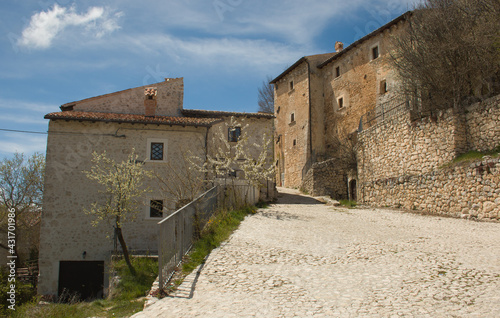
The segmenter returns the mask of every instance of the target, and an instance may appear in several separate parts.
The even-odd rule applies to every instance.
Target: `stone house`
[[[278,185],[287,187],[300,188],[314,195],[330,195],[336,198],[355,198],[356,190],[356,165],[353,148],[356,138],[356,133],[360,125],[370,126],[369,116],[376,116],[378,110],[398,103],[394,88],[397,84],[394,72],[388,64],[391,37],[397,35],[404,27],[409,15],[406,13],[344,48],[342,43],[336,42],[335,52],[302,57],[296,62],[273,80],[275,96],[275,135],[276,177]]]
[[[183,162],[186,150],[203,160],[212,150],[214,142],[214,131],[220,127],[227,129],[227,124],[233,116],[248,124],[249,134],[256,141],[264,131],[272,132],[273,114],[258,113],[222,112],[183,109],[183,78],[174,78],[154,85],[139,87],[65,104],[60,107],[62,111],[48,114],[44,117],[50,120],[49,125],[46,158],[46,171],[43,214],[41,228],[39,263],[40,269],[38,291],[41,295],[60,295],[65,289],[81,292],[83,298],[106,295],[109,278],[108,266],[114,246],[112,225],[104,222],[95,227],[90,224],[94,218],[84,212],[93,203],[103,199],[96,184],[85,176],[83,171],[90,169],[93,152],[101,153],[105,151],[109,157],[118,161],[125,160],[133,149],[144,161],[145,169],[161,174],[171,169],[172,163]],[[177,209],[176,198],[160,189],[157,182],[150,180],[145,183],[152,190],[144,200],[144,206],[134,221],[123,224],[124,237],[131,251],[155,254],[157,250],[157,222]],[[233,130],[228,130],[228,138],[234,138]],[[273,149],[267,149],[271,158]],[[239,142],[236,136],[232,143]]]

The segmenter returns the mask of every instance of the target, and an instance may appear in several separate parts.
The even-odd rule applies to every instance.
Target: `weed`
[[[344,207],[352,208],[356,207],[357,204],[356,201],[350,200],[341,200],[339,201],[341,205],[346,206]]]

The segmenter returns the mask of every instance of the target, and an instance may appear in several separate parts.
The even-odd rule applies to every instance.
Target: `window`
[[[150,160],[160,160],[160,161],[164,159],[164,143],[160,142],[152,142],[150,145]]]
[[[340,75],[340,68],[338,65],[335,70],[336,76],[337,77],[341,76]]]
[[[293,146],[296,146],[296,139],[294,139],[293,142]]]
[[[380,83],[380,94],[384,94],[388,91],[387,89],[387,85],[386,80],[382,80]]]
[[[338,98],[337,103],[338,101],[338,108],[341,109],[344,107],[344,101],[343,97],[339,97],[341,98]]]
[[[159,218],[163,217],[163,200],[151,200],[150,203],[150,208],[149,217],[152,218]]]
[[[228,130],[228,141],[231,142],[237,142],[239,139],[241,135],[241,127],[229,127]]]
[[[379,57],[379,49],[378,45],[373,47],[372,46],[371,52],[371,56],[372,54],[371,59],[373,60]]]
[[[289,84],[290,90],[290,91],[294,89],[294,82],[292,81],[291,80]]]
[[[280,106],[278,106],[276,112],[278,115],[280,112]]]
[[[291,123],[295,122],[295,117],[294,113],[291,113],[290,117],[290,121]]]
[[[147,150],[146,148],[147,157],[146,162],[152,162],[159,163],[166,162],[168,158],[167,153],[167,139],[152,138],[148,138],[147,141]]]

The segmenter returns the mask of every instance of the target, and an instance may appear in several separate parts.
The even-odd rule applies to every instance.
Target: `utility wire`
[[[0,128],[0,131],[14,132],[23,133],[40,134],[49,134],[46,132],[40,132],[32,131],[16,130]]]

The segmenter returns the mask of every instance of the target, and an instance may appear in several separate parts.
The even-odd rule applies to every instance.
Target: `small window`
[[[373,60],[379,57],[379,48],[380,47],[376,46],[372,48],[372,60]]]
[[[340,68],[338,65],[335,70],[336,76],[337,77],[341,76],[340,75]]]
[[[291,113],[290,117],[290,121],[291,123],[295,122],[295,117],[294,113]]]
[[[229,127],[228,130],[228,141],[231,142],[237,142],[239,139],[241,135],[241,127]]]
[[[292,90],[294,89],[294,82],[292,81],[291,80],[289,86],[291,91]]]
[[[293,142],[293,146],[296,146],[296,139],[294,139]]]
[[[278,115],[280,112],[280,106],[278,106],[276,112]]]
[[[337,101],[338,101],[338,108],[341,109],[344,107],[344,102],[343,97],[339,97]]]
[[[156,142],[152,142],[150,147],[150,160],[163,160],[164,154],[164,143]]]
[[[387,91],[387,85],[386,80],[382,80],[380,83],[380,94],[384,94],[387,93],[388,89]]]
[[[151,200],[150,203],[150,218],[159,218],[163,217],[163,200]]]

